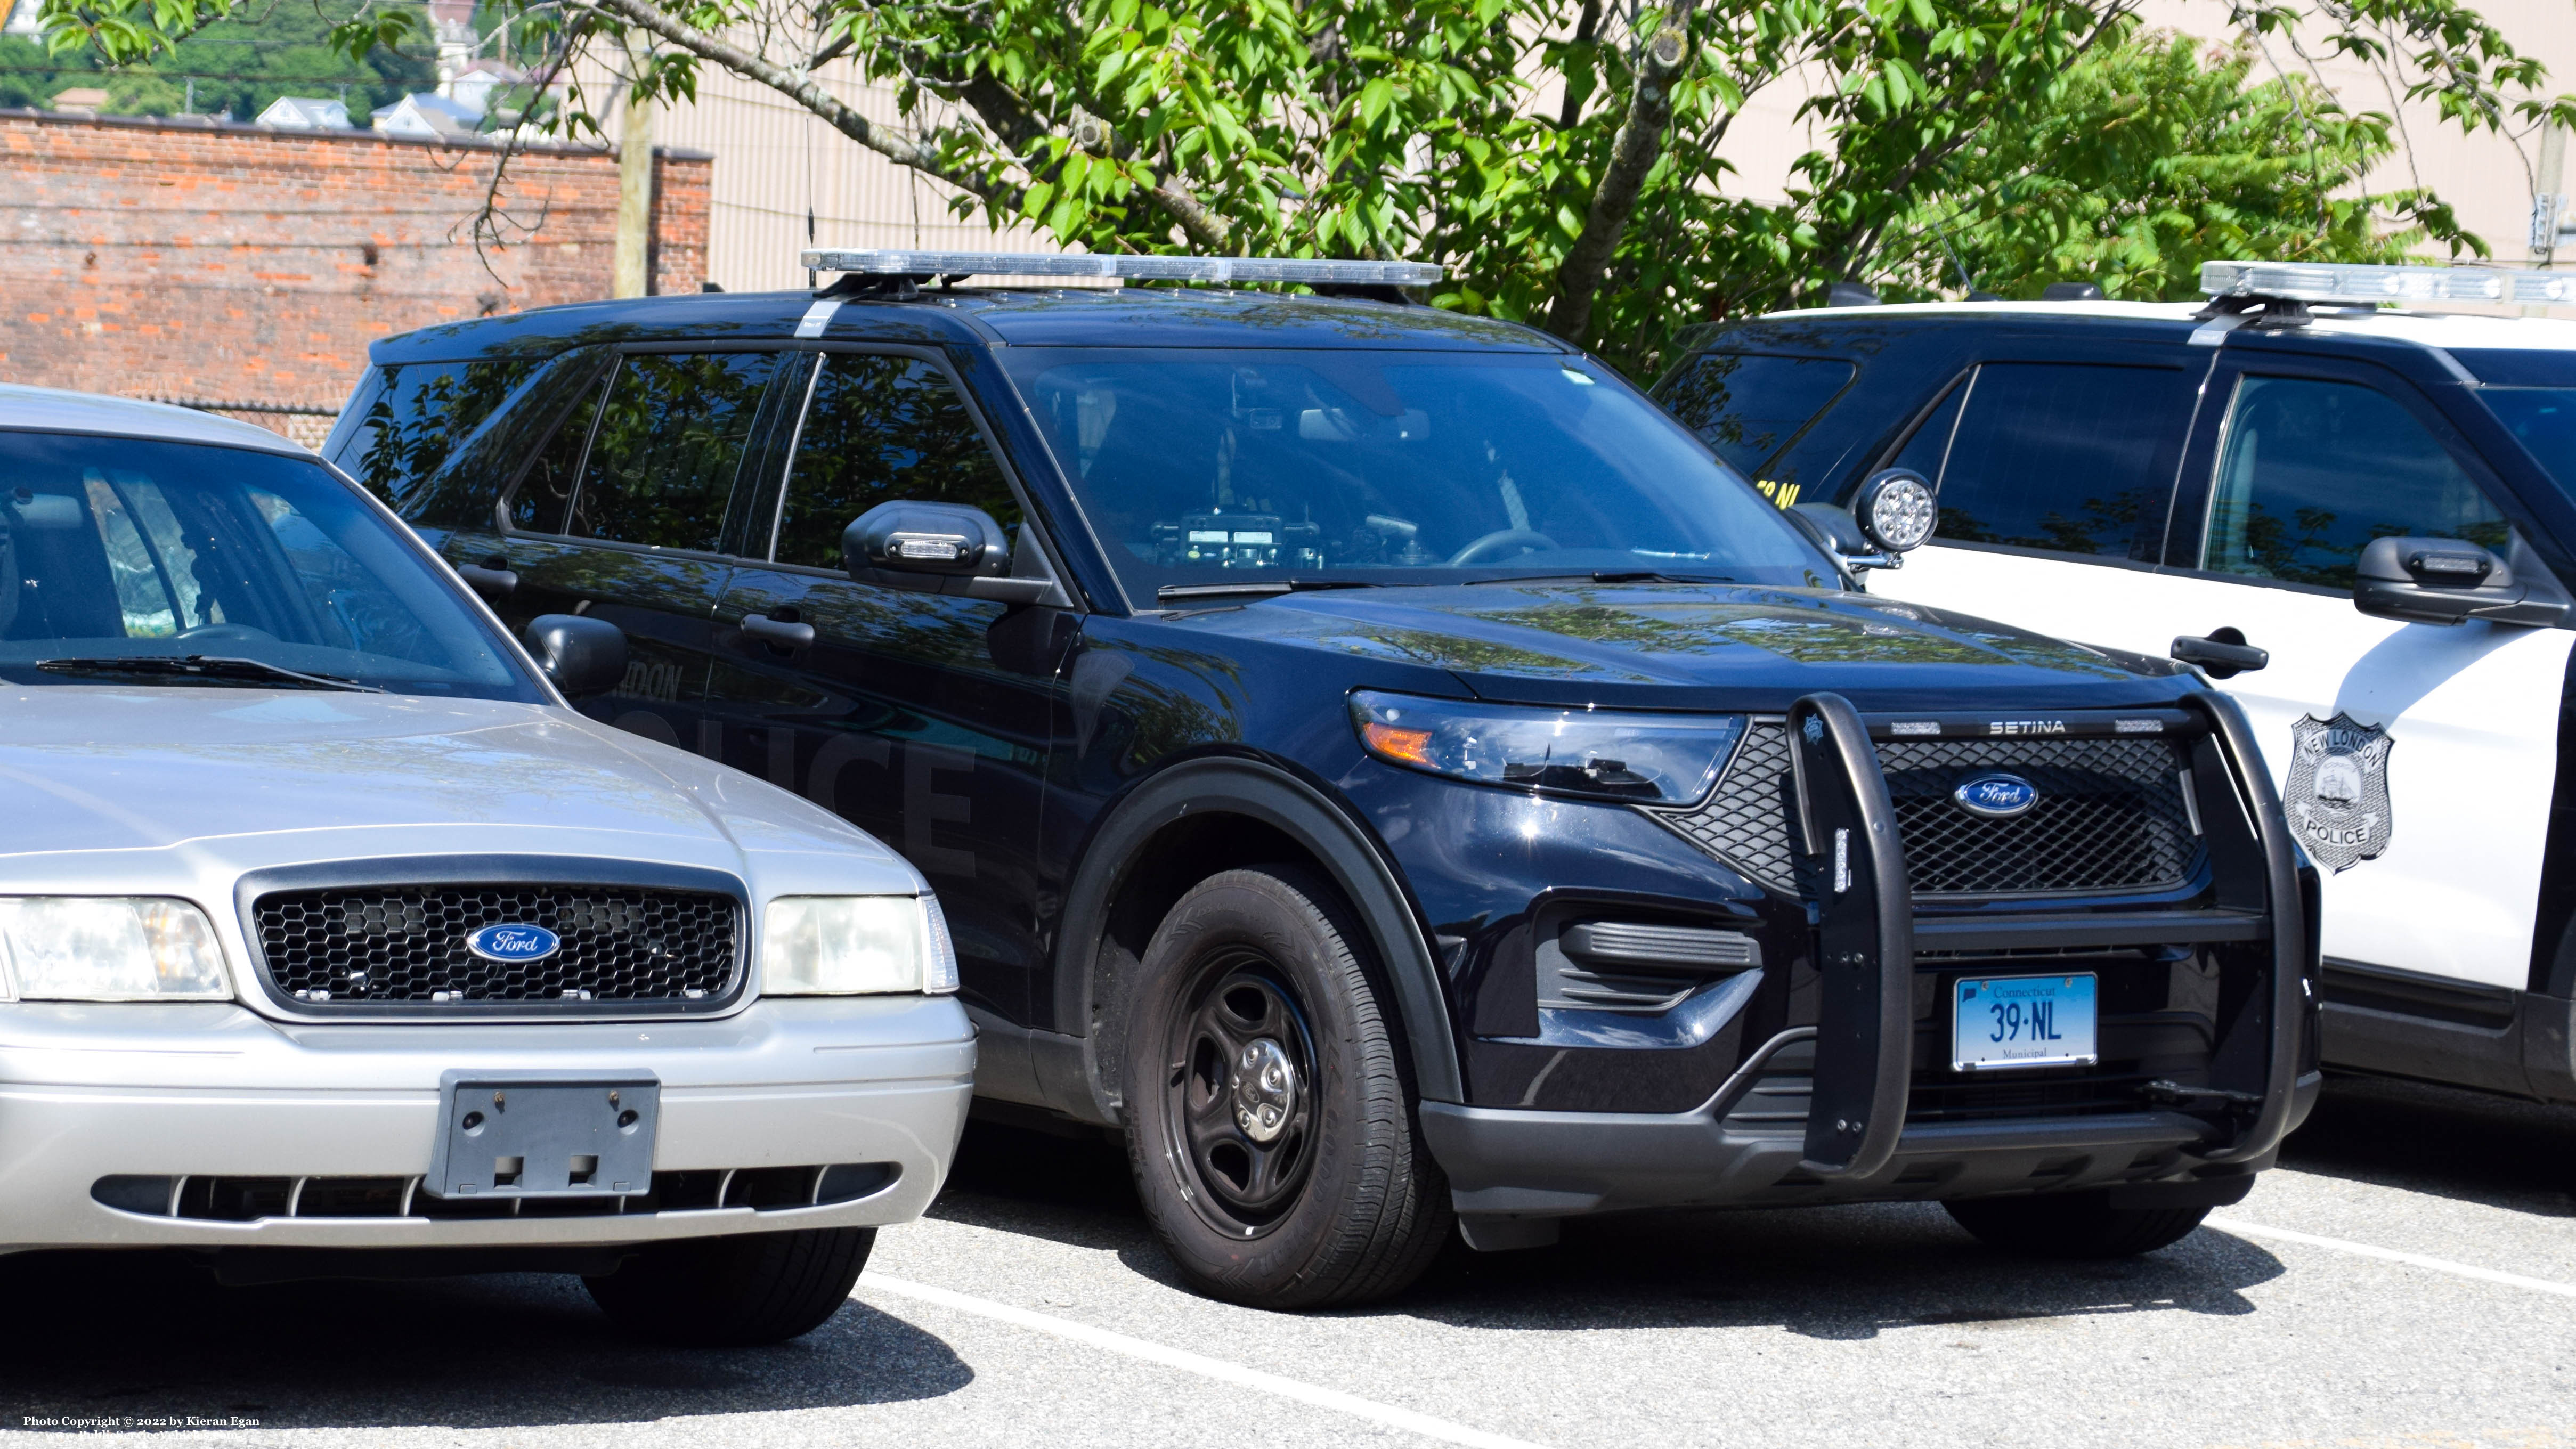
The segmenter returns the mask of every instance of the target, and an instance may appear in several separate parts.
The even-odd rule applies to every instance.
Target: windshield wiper
[[[1686,583],[1738,583],[1732,576],[1708,574],[1677,574],[1651,570],[1598,570],[1585,573],[1527,575],[1487,578],[1466,581],[1474,585],[1519,584],[1573,580],[1602,584],[1645,582]]]
[[[182,656],[70,657],[37,661],[35,669],[62,674],[176,677],[291,684],[306,688],[387,694],[385,689],[341,677],[298,671],[252,659],[201,655]]]
[[[1156,598],[1160,601],[1251,595],[1277,596],[1295,592],[1345,589],[1412,586],[1360,580],[1306,579],[1287,579],[1208,584],[1166,585],[1157,589]]]

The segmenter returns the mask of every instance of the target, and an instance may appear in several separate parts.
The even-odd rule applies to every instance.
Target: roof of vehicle
[[[927,288],[911,301],[861,295],[840,299],[821,338],[1028,346],[1217,347],[1572,350],[1535,329],[1428,307],[1222,287]],[[796,336],[818,303],[814,292],[691,294],[571,304],[430,327],[373,343],[370,357],[378,364],[458,360],[515,352],[549,353],[571,345],[636,341],[761,340]]]
[[[2408,342],[2445,349],[2576,350],[2576,321],[2419,310],[2374,310],[2314,307],[2301,333],[2310,336],[2347,336]],[[2099,301],[2001,301],[1920,303],[1789,310],[1765,314],[1753,320],[1758,323],[1803,323],[1831,319],[1882,320],[1905,318],[1970,321],[2165,322],[2179,329],[2200,326],[2204,305],[2196,302],[2146,303]]]
[[[311,458],[310,451],[280,435],[252,424],[189,408],[91,393],[0,383],[0,430],[74,432],[247,448]]]

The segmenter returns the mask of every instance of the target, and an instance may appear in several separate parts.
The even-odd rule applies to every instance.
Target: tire
[[[2104,1192],[2075,1193],[1952,1201],[1942,1205],[1960,1226],[1989,1247],[2035,1256],[2065,1259],[2104,1259],[2136,1256],[2169,1246],[2195,1230],[2211,1210],[2207,1207],[2112,1208]]]
[[[847,1300],[869,1256],[875,1236],[874,1228],[830,1228],[671,1241],[650,1245],[609,1275],[584,1279],[591,1297],[618,1326],[637,1336],[669,1344],[703,1347],[771,1344],[802,1335],[826,1322]]]
[[[1417,1281],[1452,1233],[1449,1187],[1418,1132],[1407,1056],[1376,984],[1364,934],[1337,893],[1314,874],[1290,865],[1212,875],[1184,894],[1156,929],[1130,997],[1123,1100],[1131,1167],[1152,1225],[1191,1286],[1209,1296],[1266,1309],[1312,1309],[1384,1299]]]

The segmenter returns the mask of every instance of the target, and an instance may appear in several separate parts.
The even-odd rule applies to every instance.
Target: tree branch
[[[935,148],[875,124],[803,72],[793,70],[679,22],[644,0],[588,0],[589,7],[621,18],[697,56],[788,96],[858,143],[894,161],[970,193],[991,207],[1016,211],[1017,190],[943,165]]]
[[[1597,37],[1600,14],[1600,0],[1583,0],[1572,42],[1576,46],[1590,45]],[[1588,96],[1578,92],[1569,75],[1565,80],[1565,90],[1558,123],[1558,130],[1571,131],[1580,118],[1581,105]]]
[[[1628,113],[1613,143],[1611,155],[1592,196],[1582,230],[1560,264],[1546,330],[1563,339],[1579,342],[1589,328],[1594,302],[1619,241],[1633,215],[1643,181],[1661,155],[1672,116],[1671,82],[1682,68],[1690,49],[1685,31],[1692,5],[1677,5],[1664,27],[1639,49]]]
[[[963,81],[949,81],[959,99],[974,112],[978,119],[1015,154],[1029,155],[1039,140],[1056,133],[1014,92],[989,74],[978,74]],[[1172,175],[1158,172],[1156,184],[1146,192],[1147,198],[1182,228],[1194,247],[1204,251],[1223,251],[1230,231],[1228,220],[1214,214]],[[1135,150],[1105,120],[1076,109],[1068,134],[1075,148],[1120,159],[1132,158]]]

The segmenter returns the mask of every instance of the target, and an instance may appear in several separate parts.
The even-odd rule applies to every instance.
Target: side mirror
[[[1053,585],[1044,578],[1013,578],[1009,537],[997,522],[980,509],[961,504],[899,501],[877,505],[851,523],[842,534],[843,562],[854,582],[1018,603],[1035,603],[1047,596]]]
[[[505,600],[514,592],[518,582],[517,574],[509,569],[506,555],[492,555],[479,564],[458,564],[453,566],[459,576],[478,593],[496,603]]]
[[[1934,534],[1938,519],[1937,501],[1928,481],[1910,469],[1885,469],[1864,481],[1849,511],[1824,502],[1794,505],[1789,516],[1853,570],[1901,567],[1902,555],[1920,546]]]
[[[2479,545],[2455,539],[2387,536],[2366,544],[2355,567],[2354,604],[2364,614],[2407,622],[2452,625],[2474,618],[2510,625],[2544,627],[2558,623],[2568,610],[2563,601],[2535,596],[2528,586],[2515,580],[2506,561]]]
[[[522,638],[544,674],[566,698],[578,699],[604,693],[624,680],[629,645],[621,628],[605,620],[569,614],[547,614],[531,619]]]

